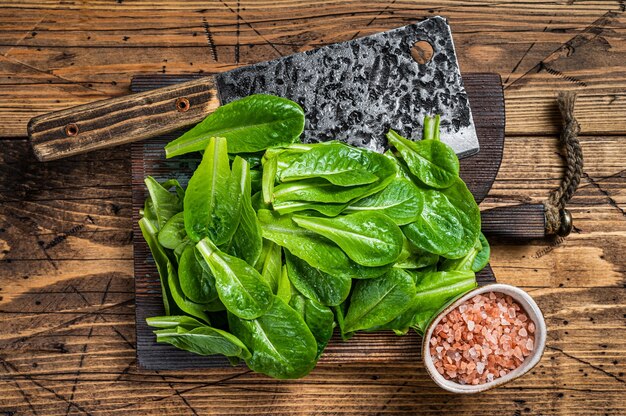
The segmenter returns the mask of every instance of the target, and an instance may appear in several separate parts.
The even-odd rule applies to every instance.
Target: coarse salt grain
[[[533,350],[535,325],[513,299],[500,293],[489,292],[483,295],[476,295],[445,316],[435,328],[430,343],[430,352],[437,371],[447,379],[463,384],[483,384],[504,376],[519,366]]]

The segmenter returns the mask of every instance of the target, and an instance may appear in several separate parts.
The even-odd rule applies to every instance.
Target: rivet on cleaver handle
[[[176,130],[198,122],[217,109],[220,104],[214,78],[209,76],[168,87],[91,103],[39,116],[31,119],[28,125],[28,134],[35,156],[41,161],[49,161],[95,150],[141,140]]]

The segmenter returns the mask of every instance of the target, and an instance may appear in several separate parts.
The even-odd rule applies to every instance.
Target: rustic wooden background
[[[509,415],[541,414],[626,415],[626,162],[626,4],[622,1],[418,1],[240,0],[151,2],[138,0],[55,1],[3,0],[0,12],[0,412],[7,414],[192,414],[225,413],[247,414],[346,413]],[[580,96],[576,113],[582,125],[585,172],[580,188],[570,205],[577,230],[565,239],[512,244],[494,241],[492,264],[499,281],[520,285],[532,293],[544,312],[550,329],[547,351],[539,366],[530,374],[505,387],[474,397],[446,395],[430,381],[420,363],[393,356],[374,364],[322,365],[301,381],[275,381],[242,369],[183,372],[140,372],[135,363],[130,169],[129,146],[45,164],[36,163],[24,138],[26,122],[34,115],[127,92],[131,76],[140,73],[191,73],[219,71],[399,26],[436,13],[450,18],[463,72],[499,71],[506,86],[507,136],[502,167],[484,207],[543,200],[558,183],[564,160],[556,145],[558,119],[554,100],[555,90],[575,89]],[[405,346],[412,356],[414,344]]]

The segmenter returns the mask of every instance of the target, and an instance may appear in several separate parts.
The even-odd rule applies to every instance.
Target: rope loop
[[[566,168],[561,184],[557,189],[551,192],[545,203],[546,228],[547,234],[556,234],[560,236],[566,236],[571,232],[573,225],[570,213],[564,208],[574,194],[579,184],[583,171],[583,155],[578,136],[580,132],[580,126],[574,115],[576,95],[573,91],[559,92],[557,101],[563,122],[559,144],[565,150]]]

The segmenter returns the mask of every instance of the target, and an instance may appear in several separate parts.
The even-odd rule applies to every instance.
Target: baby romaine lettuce
[[[392,320],[408,308],[416,290],[412,277],[404,270],[393,268],[386,274],[375,279],[363,280],[356,282],[354,289],[350,298],[350,304],[345,318],[344,329],[347,333],[371,328],[382,325]]]
[[[399,152],[406,163],[411,173],[421,180],[425,185],[440,189],[446,188],[452,184],[458,177],[459,173],[459,161],[456,155],[452,149],[441,141],[429,139],[416,142],[411,141],[401,136],[391,129],[387,135],[387,139]]]
[[[281,216],[267,210],[259,210],[258,216],[262,226],[264,238],[271,240],[285,248],[292,254],[304,260],[311,266],[334,276],[365,279],[377,277],[383,274],[388,270],[389,266],[370,267],[362,266],[351,260],[343,250],[331,241],[322,236],[298,226],[289,215]]]
[[[304,129],[304,113],[301,107],[295,102],[279,97],[261,94],[255,94],[222,106],[193,128],[177,139],[165,146],[166,157],[171,157],[191,152],[205,150],[212,137],[223,137],[228,139],[230,153],[249,153],[264,150],[270,147],[286,145],[296,141]]]
[[[391,330],[404,335],[411,327],[419,333],[445,303],[477,285],[474,273],[487,265],[490,251],[488,243],[480,231],[480,212],[472,195],[459,176],[459,162],[453,151],[438,139],[439,118],[424,118],[423,141],[413,142],[392,131],[388,133],[390,148],[384,155],[335,141],[323,143],[295,143],[303,129],[304,115],[299,105],[283,98],[257,95],[228,104],[166,147],[167,157],[202,150],[202,160],[184,190],[176,180],[159,181],[146,177],[148,194],[139,224],[160,274],[165,316],[148,318],[147,323],[156,328],[157,340],[200,355],[223,354],[234,364],[243,359],[252,370],[277,378],[300,378],[312,370],[338,325],[344,341],[358,331]]]
[[[189,181],[184,200],[184,222],[187,235],[195,242],[199,241],[205,237],[209,237],[215,244],[220,245],[229,241],[236,230],[240,220],[241,204],[241,170],[236,170],[231,173],[227,151],[227,143],[224,137],[212,137],[205,151],[201,162]]]
[[[269,285],[262,277],[259,272],[243,260],[220,251],[209,239],[205,238],[198,243],[196,247],[210,268],[215,278],[217,291],[221,301],[229,311],[243,319],[254,319],[264,314],[270,307],[273,300],[273,294]]]
[[[247,346],[251,353],[251,357],[245,360],[250,369],[276,378],[283,379],[299,378],[309,373],[315,365],[317,353],[317,342],[301,315],[279,298],[275,298],[270,309],[264,314],[254,320],[241,319],[233,314],[229,314],[229,323],[231,332]]]
[[[352,260],[361,265],[371,267],[384,266],[395,262],[401,254],[404,237],[401,230],[388,216],[377,212],[366,211],[330,218],[307,216],[294,216],[293,221],[301,227],[323,236],[337,244]]]
[[[305,261],[293,255],[288,250],[285,253],[287,267],[290,280],[298,291],[308,298],[327,306],[335,306],[340,304],[348,297],[351,287],[352,279],[347,276],[331,275],[311,266]]]
[[[344,208],[344,212],[349,213],[368,211],[375,211],[383,214],[390,218],[398,225],[405,225],[415,221],[418,219],[423,207],[424,199],[421,191],[409,180],[405,178],[396,178],[384,189],[377,193],[354,202]]]

